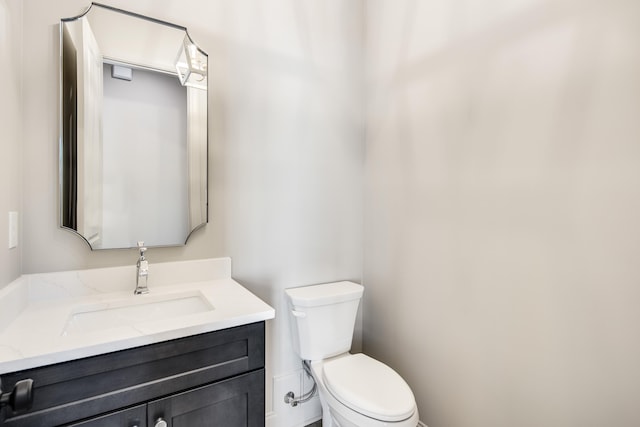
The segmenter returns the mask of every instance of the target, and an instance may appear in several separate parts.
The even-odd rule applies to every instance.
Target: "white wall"
[[[20,174],[22,134],[22,67],[21,59],[22,49],[21,24],[22,20],[22,2],[18,0],[0,0],[0,155],[0,288],[17,278],[21,273],[21,262],[22,240],[18,241],[18,248],[8,249],[8,212],[13,211],[18,212],[20,221],[21,207],[21,183]]]
[[[271,410],[271,377],[296,371],[301,367],[291,349],[287,319],[284,312],[284,288],[342,279],[361,280],[363,130],[361,104],[361,73],[362,1],[323,0],[223,1],[187,0],[183,1],[113,0],[108,4],[188,27],[193,38],[209,55],[209,204],[209,225],[194,233],[184,248],[151,249],[147,252],[151,265],[150,287],[153,282],[153,262],[231,255],[234,277],[277,309],[277,318],[268,323],[267,409]],[[24,0],[24,29],[25,74],[24,105],[29,117],[24,128],[24,273],[131,264],[137,259],[135,251],[91,251],[77,236],[58,228],[57,199],[58,86],[58,19],[76,15],[89,4],[86,0]],[[271,414],[270,425],[295,426],[315,409],[306,407],[291,415]]]
[[[361,7],[359,2],[295,1],[258,2],[246,8],[235,2],[226,2],[224,33],[233,40],[212,49],[227,62],[218,69],[218,84],[215,89],[215,103],[209,107],[221,110],[223,115],[216,116],[216,126],[226,142],[214,155],[225,159],[218,166],[223,168],[221,180],[215,185],[230,189],[224,196],[226,234],[225,243],[233,262],[234,277],[276,307],[276,320],[268,323],[268,357],[274,373],[287,373],[300,368],[300,363],[291,350],[283,288],[342,279],[361,280],[362,213],[361,209],[363,144],[360,96],[360,73]],[[270,425],[303,425],[304,411],[314,411],[306,405],[282,413]],[[284,394],[273,396],[274,408],[281,408]],[[209,56],[210,65],[217,60]]]
[[[415,391],[422,420],[430,427],[631,427],[640,425],[640,368],[640,285],[640,11],[640,2],[623,0],[483,1],[458,0],[402,1],[371,0],[366,2],[367,138],[365,224],[365,273],[364,348],[401,372]]]

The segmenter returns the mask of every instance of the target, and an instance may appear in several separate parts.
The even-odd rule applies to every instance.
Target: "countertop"
[[[150,264],[149,294],[133,295],[135,284],[135,267],[129,266],[23,276],[0,291],[0,374],[28,369],[194,335],[275,318],[275,310],[237,282],[231,278],[231,260],[227,258],[156,264]],[[70,331],[68,326],[75,314],[88,310],[130,304],[134,305],[195,296],[209,307],[204,311],[179,315],[172,314],[152,320],[137,321],[133,324],[111,324],[94,328],[77,328]]]

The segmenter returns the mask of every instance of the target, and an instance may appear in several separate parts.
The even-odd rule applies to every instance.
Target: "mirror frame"
[[[101,8],[127,16],[144,20],[151,23],[165,26],[182,31],[185,35],[184,42],[189,41],[208,62],[208,55],[195,42],[190,35],[186,27],[158,19],[95,2],[92,2],[85,11],[74,17],[60,19],[59,62],[59,164],[58,179],[59,227],[80,236],[92,250],[123,249],[135,248],[134,243],[130,246],[94,247],[86,236],[82,234],[75,228],[65,225],[64,219],[71,211],[68,201],[69,195],[64,188],[66,182],[65,177],[65,149],[70,146],[77,150],[78,142],[78,137],[65,140],[65,101],[63,95],[65,85],[63,37],[65,24],[76,21],[87,16],[94,7]],[[208,106],[208,85],[209,79],[207,66],[205,75],[207,87],[204,102],[204,123],[194,128],[189,124],[190,118],[190,108],[187,103],[187,160],[188,166],[193,156],[200,164],[199,184],[194,188],[191,183],[193,181],[190,171],[190,166],[187,167],[187,184],[188,188],[187,201],[187,234],[182,242],[156,245],[152,244],[144,246],[153,247],[167,247],[184,246],[195,231],[205,226],[209,219],[209,192],[208,188],[209,174],[208,160],[209,154]],[[193,153],[193,149],[189,149],[191,134],[193,129],[199,129],[199,139],[196,135],[197,142],[203,145],[198,153]],[[197,205],[192,204],[190,200],[195,190],[200,194]],[[164,73],[168,73],[164,70],[132,64],[139,68]],[[77,165],[66,168],[73,171],[68,173],[75,174],[77,179],[78,170]],[[75,128],[71,130],[72,125],[68,126],[73,133],[78,134],[78,123],[75,121]],[[193,226],[192,218],[197,216],[201,221]],[[76,117],[81,104],[76,100]],[[182,78],[176,71],[175,77],[182,82]],[[107,63],[111,63],[112,58],[108,58]]]

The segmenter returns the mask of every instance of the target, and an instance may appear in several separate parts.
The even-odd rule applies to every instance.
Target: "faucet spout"
[[[149,289],[147,284],[149,271],[149,265],[146,259],[144,254],[147,249],[144,245],[144,242],[140,241],[138,244],[139,253],[139,257],[136,264],[137,269],[136,280],[136,287],[133,293],[136,295],[149,293]]]

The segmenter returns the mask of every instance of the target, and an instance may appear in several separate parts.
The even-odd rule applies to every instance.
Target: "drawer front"
[[[138,405],[138,406],[106,415],[94,418],[81,422],[72,424],[67,427],[147,427],[146,420],[146,405]]]
[[[127,407],[262,368],[264,367],[264,322],[261,322],[159,343],[88,358],[10,374],[2,375],[2,386],[11,389],[14,383],[23,379],[30,378],[34,380],[34,403],[31,411],[18,415],[5,406],[3,427],[39,427],[63,425]]]

